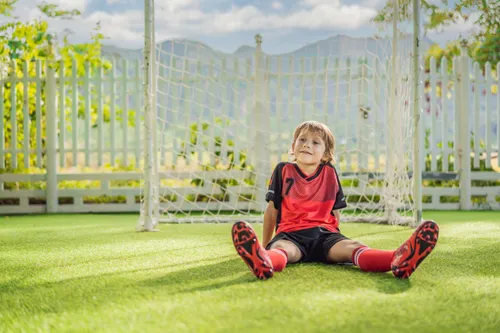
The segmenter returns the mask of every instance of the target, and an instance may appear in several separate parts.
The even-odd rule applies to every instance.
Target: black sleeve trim
[[[336,169],[332,166],[334,170],[337,180],[338,186],[338,190],[336,194],[336,197],[334,205],[332,209],[333,210],[337,210],[342,209],[347,207],[347,204],[345,195],[344,195],[339,176],[338,175]]]
[[[279,210],[281,206],[282,178],[282,172],[283,168],[286,164],[286,162],[280,162],[275,168],[273,172],[271,180],[266,195],[266,202],[273,201],[275,208]]]

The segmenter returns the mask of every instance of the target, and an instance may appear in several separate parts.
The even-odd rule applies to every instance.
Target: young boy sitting
[[[258,279],[268,279],[276,272],[282,271],[286,265],[298,262],[320,262],[332,264],[351,263],[368,272],[384,272],[391,271],[395,277],[404,279],[409,277],[434,248],[438,239],[439,229],[434,221],[424,221],[415,231],[407,241],[394,251],[373,249],[340,233],[339,225],[340,217],[339,210],[347,206],[338,175],[333,165],[334,147],[334,138],[330,130],[326,125],[313,121],[306,121],[295,129],[292,149],[295,159],[294,163],[282,162],[277,165],[273,173],[266,197],[268,205],[264,215],[262,246],[258,240],[254,231],[249,224],[241,221],[234,224],[232,228],[233,243],[238,253]],[[276,236],[272,237],[276,229]]]

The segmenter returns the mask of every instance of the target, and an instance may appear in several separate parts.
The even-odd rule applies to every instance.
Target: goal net
[[[154,41],[154,13],[160,18],[162,9],[151,0],[146,0],[147,16],[145,67],[145,103],[144,194],[139,228],[149,230],[158,222],[233,222],[240,219],[252,222],[261,222],[266,205],[265,196],[272,171],[279,161],[289,161],[294,128],[304,120],[321,121],[330,127],[336,139],[336,168],[349,206],[342,213],[342,222],[353,221],[398,224],[414,224],[418,221],[419,200],[413,199],[420,183],[418,163],[414,163],[414,153],[418,151],[418,114],[416,66],[415,31],[413,20],[413,3],[409,0],[389,3],[369,34],[363,37],[336,35],[285,55],[266,54],[265,34],[255,36],[251,46],[243,46],[231,54],[220,52],[198,41],[186,40]]]

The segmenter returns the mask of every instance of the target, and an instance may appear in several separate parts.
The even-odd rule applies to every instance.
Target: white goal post
[[[316,49],[304,48],[302,54],[279,56],[265,54],[265,36],[255,35],[255,47],[243,47],[233,54],[219,52],[200,42],[187,40],[155,41],[155,11],[162,11],[153,0],[145,0],[145,36],[143,65],[144,85],[144,134],[142,204],[137,230],[153,231],[160,222],[180,223],[249,221],[262,222],[267,186],[274,167],[278,162],[288,160],[294,127],[304,120],[318,120],[328,125],[336,138],[336,165],[349,206],[342,213],[342,222],[367,222],[417,226],[422,220],[422,158],[420,114],[421,81],[419,0],[389,0],[389,22],[378,23],[379,30],[370,37],[356,40],[345,36],[338,36],[315,44]]]

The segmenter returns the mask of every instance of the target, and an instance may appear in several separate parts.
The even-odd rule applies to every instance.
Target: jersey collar
[[[325,164],[323,163],[320,164],[315,172],[315,173],[310,176],[305,175],[298,165],[295,163],[293,163],[294,167],[301,177],[307,181],[310,181],[315,179],[316,178],[320,175],[321,171]]]

